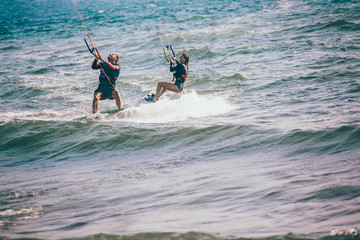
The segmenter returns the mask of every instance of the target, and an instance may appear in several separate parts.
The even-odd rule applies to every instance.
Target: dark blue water
[[[77,2],[85,23],[102,56],[115,52],[119,54],[122,68],[117,86],[127,110],[114,114],[92,114],[91,106],[94,91],[97,87],[99,72],[91,69],[92,58],[83,40],[84,29],[72,1],[18,1],[2,0],[0,4],[0,54],[2,61],[0,69],[0,238],[70,239],[245,239],[359,239],[360,213],[360,3],[356,1],[300,1],[290,0],[266,1],[196,0],[158,1],[142,0],[123,1],[98,0]],[[189,77],[181,94],[166,92],[158,103],[136,106],[142,97],[155,89],[158,82],[172,80],[155,25],[160,25],[178,56],[183,53],[190,54]],[[115,101],[100,101],[100,111],[116,108]]]

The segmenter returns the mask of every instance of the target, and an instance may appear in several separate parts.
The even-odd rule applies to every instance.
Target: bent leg
[[[176,85],[172,83],[166,82],[159,82],[157,88],[156,93],[154,98],[154,102],[158,100],[161,96],[162,95],[164,94],[166,90],[169,90],[177,93],[180,92],[180,91]]]
[[[96,113],[98,113],[98,103],[101,98],[101,93],[99,92],[95,92],[94,95],[93,103],[92,107],[94,115]]]
[[[160,92],[162,87],[161,86],[162,82],[159,82],[157,86],[156,92],[154,98],[153,97],[153,102],[157,101],[159,97]]]
[[[112,93],[112,97],[115,98],[117,107],[119,108],[117,109],[121,109],[122,107],[122,101],[120,95],[120,93],[116,90],[115,89]]]

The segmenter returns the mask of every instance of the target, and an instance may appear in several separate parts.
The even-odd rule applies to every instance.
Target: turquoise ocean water
[[[99,72],[90,68],[93,58],[83,42],[81,21],[71,0],[2,0],[0,17],[0,97],[0,239],[233,239],[359,239],[360,213],[360,2],[353,0],[268,0],[156,0],[79,0],[77,4],[95,44],[103,56],[115,52],[119,54],[122,68],[117,88],[127,109],[114,115],[92,115],[91,108],[93,93],[97,86]],[[154,90],[158,82],[173,80],[157,34],[158,16],[177,55],[187,52],[190,56],[190,72],[182,94],[167,93],[156,103],[134,107],[143,96]],[[115,109],[115,101],[100,101],[100,111]]]

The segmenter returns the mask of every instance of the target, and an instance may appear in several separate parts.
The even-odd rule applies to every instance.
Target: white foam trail
[[[80,119],[91,121],[118,122],[154,123],[163,123],[178,122],[204,118],[228,113],[237,108],[227,101],[225,96],[219,95],[198,95],[194,90],[180,94],[175,94],[171,92],[164,94],[158,102],[154,103],[148,103],[128,108],[121,112],[114,114],[93,114],[89,111],[84,111],[83,107],[81,111],[77,110],[58,111],[52,110],[13,112],[0,113],[0,121],[5,123],[17,120],[50,121],[72,121]]]
[[[224,114],[230,112],[236,108],[236,107],[228,102],[224,97],[217,95],[199,95],[195,91],[179,94],[169,93],[169,95],[164,96],[156,103],[145,104],[127,109],[115,116],[119,118],[124,118],[123,120],[136,122],[139,123],[164,123],[184,121],[195,119],[199,119]],[[167,97],[171,95],[171,98]]]

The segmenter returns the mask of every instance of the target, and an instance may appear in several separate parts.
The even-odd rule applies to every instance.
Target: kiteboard
[[[155,95],[154,93],[150,93],[148,94],[138,101],[138,104],[133,107],[135,107],[145,103],[152,103],[153,101],[153,97],[154,99]],[[102,114],[114,114],[122,111],[126,109],[126,107],[123,108],[110,110],[109,110],[101,112],[99,113]]]
[[[153,97],[154,99],[155,95],[154,93],[149,93],[148,95],[144,97],[144,100],[147,102],[153,102]]]
[[[102,112],[99,113],[101,114],[113,114],[124,110],[127,108],[121,108],[119,109],[109,110]]]

